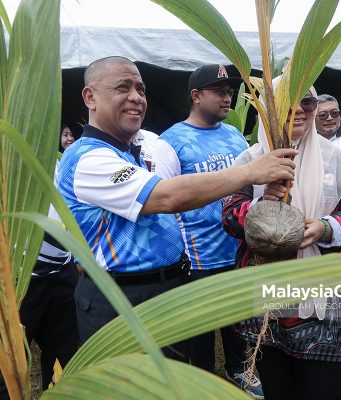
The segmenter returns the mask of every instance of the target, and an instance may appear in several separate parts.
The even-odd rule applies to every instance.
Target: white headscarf
[[[302,139],[299,149],[299,153],[294,160],[296,165],[294,185],[291,190],[292,200],[291,204],[299,209],[305,217],[318,218],[325,216],[330,215],[337,205],[341,197],[341,150],[316,132],[315,117],[309,130]],[[260,118],[259,119],[258,143],[245,151],[236,159],[234,165],[242,165],[269,151],[265,130]],[[309,318],[313,313],[315,308],[318,319],[323,319],[325,315],[325,308],[326,298],[316,299],[305,302],[304,307],[299,308],[301,318]],[[298,252],[297,258],[305,258],[320,255],[320,252],[316,244],[314,244]],[[264,194],[265,185],[254,185],[254,199]],[[274,91],[279,83],[280,77],[273,80]],[[310,91],[313,96],[317,97],[316,90],[311,86]],[[314,117],[316,116],[317,110],[314,110]]]

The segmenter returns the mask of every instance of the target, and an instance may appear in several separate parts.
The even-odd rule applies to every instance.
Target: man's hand
[[[293,149],[279,149],[263,155],[245,165],[248,168],[251,184],[265,184],[273,182],[277,182],[284,179],[294,180],[294,174],[295,164],[292,160],[298,153],[298,151]]]
[[[291,149],[280,149],[262,156],[253,161],[246,164],[217,171],[181,175],[159,181],[154,187],[140,213],[142,215],[158,213],[174,213],[192,210],[221,199],[239,190],[245,186],[253,184],[260,184],[274,182],[278,182],[284,179],[293,180],[295,164],[291,159],[282,157],[293,157],[299,153],[295,150]]]
[[[303,249],[315,243],[320,240],[323,235],[324,235],[325,229],[323,222],[316,218],[310,218],[306,217],[305,220],[305,228],[304,237],[302,242],[299,248]],[[329,232],[331,232],[331,227],[329,227]]]

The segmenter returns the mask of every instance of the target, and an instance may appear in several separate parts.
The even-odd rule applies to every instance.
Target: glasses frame
[[[227,95],[232,99],[235,93],[235,90],[231,88],[221,87],[207,87],[196,89],[199,91],[205,91],[203,90],[213,91],[215,92],[222,98],[226,97]]]
[[[323,111],[317,115],[321,121],[326,121],[329,117],[329,116],[333,119],[340,117],[340,110],[334,110],[330,111]],[[326,116],[322,118],[321,117],[322,115]],[[334,116],[332,115],[333,113],[334,115]]]
[[[299,102],[300,106],[304,112],[312,112],[316,110],[318,105],[318,100],[316,97],[312,96],[306,96]]]

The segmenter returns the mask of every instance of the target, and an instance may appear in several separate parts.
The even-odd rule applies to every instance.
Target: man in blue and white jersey
[[[152,132],[144,129],[140,129],[137,133],[132,142],[135,146],[141,146],[141,149],[140,153],[143,159],[146,164],[149,171],[155,172],[155,163],[154,158],[153,160],[156,145],[158,141],[159,136]]]
[[[190,107],[190,114],[185,121],[177,123],[162,133],[155,149],[156,173],[163,178],[169,178],[181,175],[198,174],[226,169],[230,167],[237,156],[249,146],[240,131],[233,126],[222,123],[229,111],[234,91],[231,87],[241,80],[237,78],[229,78],[224,65],[213,64],[200,67],[191,74],[188,85],[188,92]],[[195,280],[234,269],[237,241],[225,233],[222,223],[222,203],[220,199],[201,208],[176,214],[192,267],[190,280]],[[224,327],[221,332],[225,355],[225,367],[231,377],[235,378],[238,383],[243,379],[246,359],[245,350],[245,343],[231,327]],[[192,364],[207,370],[213,372],[215,367],[215,333],[213,331],[189,340],[188,359]],[[260,382],[253,380],[258,389],[256,395],[260,395]]]
[[[97,261],[116,281],[133,305],[186,282],[188,275],[189,264],[180,230],[173,213],[199,207],[223,197],[250,183],[265,183],[287,178],[293,179],[294,163],[282,157],[297,154],[292,150],[281,150],[263,157],[248,165],[206,174],[189,175],[170,179],[162,179],[148,170],[140,154],[140,147],[130,144],[141,126],[147,107],[144,84],[136,65],[124,57],[108,57],[92,62],[85,71],[85,86],[82,92],[84,101],[89,110],[89,125],[85,126],[81,138],[65,151],[60,162],[58,188],[78,223]],[[84,341],[117,314],[88,276],[83,272],[78,282],[75,294],[80,338]]]

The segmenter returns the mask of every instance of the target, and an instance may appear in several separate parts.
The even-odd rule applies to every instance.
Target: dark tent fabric
[[[94,60],[113,55],[119,55],[124,56],[136,62],[147,88],[148,109],[142,127],[159,134],[173,124],[185,118],[188,114],[187,99],[187,84],[190,73],[201,65],[213,63],[228,65],[228,72],[230,76],[239,76],[238,72],[228,59],[208,41],[192,30],[170,29],[149,29],[84,26],[61,26],[61,62],[63,70],[62,117],[63,122],[72,123],[77,137],[83,124],[87,122],[88,113],[81,97],[81,91],[83,87],[83,80],[84,68]],[[341,70],[335,68],[341,68],[341,44],[336,50],[315,84],[319,94],[326,93],[330,94],[341,100]],[[252,75],[261,76],[261,58],[258,32],[235,32],[236,36],[248,55],[253,68]],[[271,37],[275,59],[280,60],[291,57],[297,37],[297,33],[276,33],[271,33]],[[246,130],[249,134],[254,124],[255,111],[250,108]]]
[[[160,67],[156,65],[143,62],[137,60],[136,64],[147,87],[147,92],[148,109],[142,127],[159,134],[176,122],[180,121],[186,118],[188,114],[187,95],[187,84],[191,71],[175,70]],[[62,121],[71,125],[76,137],[79,137],[82,130],[82,125],[87,124],[88,112],[83,102],[81,94],[83,86],[83,77],[85,68],[72,68],[62,70],[63,87],[62,92]],[[316,89],[319,94],[327,93],[337,98],[340,103],[341,99],[341,70],[326,67],[322,72],[315,84]],[[255,111],[250,109],[246,130],[248,134],[253,127]],[[237,70],[234,66],[230,65],[228,69],[229,76],[240,76]],[[252,75],[257,76],[261,76],[261,70],[252,69]]]

